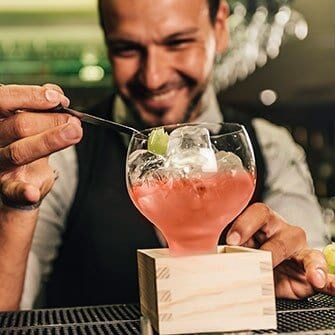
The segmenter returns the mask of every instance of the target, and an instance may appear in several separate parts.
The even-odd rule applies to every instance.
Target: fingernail
[[[64,128],[61,131],[63,137],[67,140],[71,140],[78,139],[80,136],[80,122],[77,118],[73,117],[71,117],[68,121]]]
[[[62,96],[61,98],[61,102],[62,106],[68,107],[70,105],[70,101],[66,96]]]
[[[60,100],[60,93],[55,90],[53,90],[49,89],[45,91],[45,95],[46,99],[50,102],[53,102],[58,103]]]
[[[316,275],[315,278],[315,285],[319,288],[323,288],[325,286],[326,282],[326,276],[323,270],[321,269],[317,269]]]
[[[231,245],[239,245],[241,240],[241,237],[239,233],[235,232],[234,232],[230,234],[229,234],[227,238],[227,243]]]

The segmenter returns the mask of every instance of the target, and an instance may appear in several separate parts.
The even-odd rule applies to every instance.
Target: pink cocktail
[[[187,139],[187,146],[180,151],[168,148],[166,155],[147,153],[144,148],[145,143],[128,154],[127,183],[130,196],[139,211],[159,229],[167,241],[171,255],[183,255],[215,252],[220,234],[225,227],[246,207],[252,196],[255,186],[255,166],[252,150],[244,128],[238,125],[223,124],[219,130],[224,134],[216,134],[208,137],[209,141],[206,145],[206,133],[202,130],[204,141],[196,139],[195,146]],[[171,141],[175,140],[178,145],[184,143],[174,138],[171,132]],[[173,130],[177,126],[169,126],[167,130]],[[187,154],[189,150],[193,150],[191,154]],[[142,138],[139,142],[146,142]],[[190,127],[202,127],[196,125]]]

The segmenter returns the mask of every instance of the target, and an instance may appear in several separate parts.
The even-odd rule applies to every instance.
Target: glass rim
[[[226,135],[231,135],[245,130],[245,128],[242,124],[234,122],[227,122],[221,121],[223,122],[199,122],[181,123],[162,125],[154,127],[146,128],[135,133],[133,133],[132,138],[142,139],[144,138],[140,136],[142,135],[146,135],[146,136],[152,131],[155,129],[164,128],[178,128],[184,126],[198,126],[205,125],[203,126],[210,125],[215,126],[220,125],[221,127],[225,125],[228,125],[236,128],[237,129],[233,129],[227,133],[221,134],[220,133],[214,134],[210,134],[210,138],[211,137]]]

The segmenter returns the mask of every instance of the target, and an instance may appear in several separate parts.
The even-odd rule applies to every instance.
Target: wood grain
[[[170,257],[167,249],[156,249],[138,250],[139,281],[140,289],[141,311],[144,316],[149,318],[155,330],[161,334],[174,334],[229,331],[276,328],[276,319],[274,287],[271,256],[269,252],[240,247],[219,246],[217,254],[211,254],[181,257]]]

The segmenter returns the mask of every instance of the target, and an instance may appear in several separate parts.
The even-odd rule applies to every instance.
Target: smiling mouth
[[[146,109],[150,112],[151,111],[156,114],[159,110],[161,114],[163,110],[165,112],[170,109],[175,103],[175,99],[177,98],[178,92],[179,90],[175,88],[172,89],[163,91],[154,93],[155,92],[151,92],[151,94],[148,94],[141,97],[139,97],[139,101],[145,109]]]
[[[187,93],[183,91],[191,86],[192,86],[193,82],[191,80],[181,79],[179,80],[171,81],[163,85],[159,88],[155,90],[148,89],[145,85],[138,81],[130,83],[129,90],[131,94],[133,99],[145,110],[150,113],[157,115],[162,115],[166,113],[175,106],[180,96]]]
[[[173,98],[176,94],[176,90],[174,89],[167,92],[158,94],[156,94],[152,95],[145,100],[162,101],[167,100]]]

